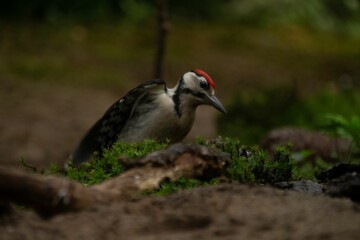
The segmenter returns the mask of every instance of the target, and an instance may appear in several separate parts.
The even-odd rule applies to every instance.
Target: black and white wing
[[[103,148],[110,147],[115,142],[116,142],[119,134],[131,116],[133,110],[144,96],[150,91],[160,88],[166,89],[164,80],[150,80],[140,85],[129,92],[122,98],[115,102],[95,124],[91,128],[86,134],[70,157],[74,165],[78,165],[90,159],[91,154],[95,152],[101,153]]]

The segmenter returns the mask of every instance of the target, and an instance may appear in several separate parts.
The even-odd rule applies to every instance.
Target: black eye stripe
[[[200,87],[206,90],[210,89],[209,88],[209,84],[205,81],[200,81]]]

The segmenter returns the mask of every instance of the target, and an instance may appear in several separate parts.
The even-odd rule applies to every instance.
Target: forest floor
[[[316,196],[295,192],[288,192],[268,187],[242,185],[234,183],[208,187],[200,187],[190,190],[182,191],[166,197],[144,197],[125,202],[120,202],[109,205],[98,206],[84,211],[60,215],[47,220],[39,218],[34,212],[26,210],[18,210],[9,217],[0,220],[1,239],[5,240],[10,239],[108,239],[354,239],[358,239],[359,234],[360,212],[359,206],[346,199],[334,199],[322,196]]]

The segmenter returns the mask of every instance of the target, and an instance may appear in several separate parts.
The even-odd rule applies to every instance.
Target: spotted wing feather
[[[129,92],[122,98],[115,102],[95,124],[90,129],[83,138],[78,146],[70,157],[74,165],[78,165],[88,160],[93,152],[97,152],[101,153],[104,148],[110,147],[113,143],[117,141],[118,137],[126,123],[130,118],[134,108],[143,96],[148,92],[157,87],[163,86],[165,91],[165,82],[161,80],[151,80],[140,85]]]

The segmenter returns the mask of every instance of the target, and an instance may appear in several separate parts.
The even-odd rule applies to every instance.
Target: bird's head
[[[199,105],[204,104],[212,106],[221,112],[226,114],[226,111],[222,104],[215,95],[215,84],[211,77],[207,73],[202,70],[198,69],[194,69],[184,74],[181,80],[180,86],[180,90],[184,96],[185,99],[194,103],[194,105]]]

